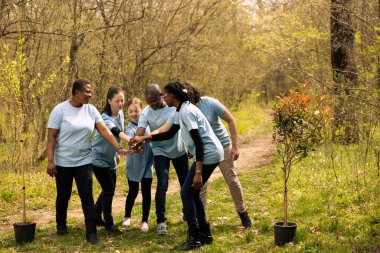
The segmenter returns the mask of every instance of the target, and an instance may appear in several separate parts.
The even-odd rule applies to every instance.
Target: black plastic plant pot
[[[22,222],[18,223],[13,223],[14,229],[16,242],[17,244],[21,244],[34,241],[35,237],[35,233],[36,223],[32,222]]]
[[[278,222],[274,223],[274,229],[275,245],[278,246],[282,246],[286,244],[287,243],[291,242],[295,239],[297,224],[293,222],[288,222],[288,226],[284,226],[284,222]]]

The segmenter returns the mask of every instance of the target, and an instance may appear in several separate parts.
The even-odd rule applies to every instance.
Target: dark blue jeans
[[[57,194],[56,201],[56,218],[57,226],[66,227],[68,203],[71,196],[73,180],[74,178],[76,183],[80,199],[81,199],[82,209],[84,214],[86,229],[86,234],[92,234],[96,233],[96,229],[94,211],[94,204],[92,188],[92,179],[93,175],[92,170],[92,164],[75,167],[61,167],[57,166],[56,183]]]
[[[116,184],[116,171],[109,168],[104,168],[93,165],[93,171],[96,178],[100,185],[102,190],[95,204],[95,219],[101,219],[102,212],[104,219],[106,228],[111,228],[114,224],[112,214],[112,205]]]
[[[154,161],[155,169],[157,177],[157,187],[155,197],[157,224],[166,221],[165,213],[166,205],[166,193],[168,188],[169,174],[170,160],[171,160],[175,169],[181,188],[185,181],[189,168],[188,163],[188,159],[186,154],[177,158],[173,159],[163,156],[154,156]]]
[[[189,171],[186,179],[184,184],[181,189],[181,197],[183,205],[184,211],[189,229],[194,229],[198,227],[198,225],[202,226],[207,224],[206,216],[203,204],[200,197],[200,190],[196,190],[192,185],[195,172],[196,163],[194,162],[191,167]],[[218,163],[217,164],[207,165],[203,164],[202,169],[202,176],[203,184],[205,184],[216,167],[217,167]]]

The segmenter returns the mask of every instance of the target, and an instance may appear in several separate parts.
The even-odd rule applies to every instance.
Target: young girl
[[[181,189],[181,196],[188,226],[188,237],[185,243],[176,247],[177,250],[187,250],[200,248],[201,244],[208,244],[212,242],[210,227],[205,214],[204,207],[200,198],[200,190],[207,181],[213,171],[223,159],[223,148],[220,142],[217,138],[206,118],[198,108],[189,102],[192,98],[193,94],[186,89],[186,86],[178,82],[165,84],[162,96],[167,105],[176,107],[177,111],[173,126],[166,132],[154,135],[144,136],[136,136],[130,142],[130,146],[134,147],[139,143],[150,140],[157,141],[168,139],[172,137],[180,128],[182,138],[190,153],[195,157],[196,161],[192,165],[188,173],[185,181]]]
[[[149,143],[144,144],[144,150],[142,153],[129,155],[126,163],[128,184],[129,186],[129,191],[126,200],[124,219],[122,225],[126,226],[130,226],[132,209],[139,190],[139,184],[141,181],[141,188],[143,201],[142,202],[143,211],[141,227],[141,232],[148,232],[149,229],[148,224],[148,220],[151,203],[151,192],[153,161],[153,154]],[[138,122],[142,109],[142,103],[137,97],[128,102],[128,115],[131,121],[126,128],[126,135],[131,138],[135,136],[138,126]],[[149,127],[145,130],[145,134],[150,134]]]

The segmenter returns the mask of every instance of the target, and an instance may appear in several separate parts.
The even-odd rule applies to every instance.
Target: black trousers
[[[151,204],[151,190],[152,178],[143,178],[141,182],[142,200],[142,205],[143,211],[142,222],[147,222],[148,220]],[[126,200],[125,210],[125,214],[124,217],[131,217],[131,213],[135,202],[135,200],[138,194],[139,186],[139,182],[132,181],[128,180],[129,190]]]
[[[113,197],[115,192],[116,182],[116,171],[109,168],[104,168],[93,165],[93,171],[96,178],[100,185],[102,190],[95,204],[95,218],[100,220],[102,213],[105,221],[105,228],[111,228],[114,224],[112,214],[112,207]]]
[[[57,226],[66,227],[68,203],[71,196],[73,180],[75,179],[80,199],[81,199],[82,209],[84,214],[86,230],[86,234],[96,234],[96,229],[94,211],[94,204],[92,188],[92,165],[90,164],[77,167],[63,167],[57,166],[56,185],[57,192],[56,203],[56,218]]]

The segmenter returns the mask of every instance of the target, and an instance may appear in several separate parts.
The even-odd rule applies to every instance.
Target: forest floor
[[[272,134],[267,132],[271,123],[271,118],[268,112],[267,114],[267,119],[260,125],[244,134],[239,136],[240,147],[239,148],[240,154],[239,158],[235,163],[236,170],[240,174],[260,167],[270,163],[275,152],[275,146],[272,140]],[[38,210],[29,210],[27,215],[41,227],[55,222],[55,209],[40,209]],[[125,201],[126,195],[124,191],[116,189],[113,203],[113,212],[116,213],[123,212],[125,205]],[[68,219],[72,218],[77,219],[83,219],[83,213],[80,206],[70,204],[68,212]],[[180,185],[177,179],[171,179],[169,185],[168,194],[179,194]],[[13,229],[11,223],[7,224],[0,225],[0,233],[8,232]],[[211,182],[222,176],[219,168],[216,168],[209,180]],[[139,194],[135,202],[141,202],[141,194]],[[152,186],[152,198],[154,199],[155,186]],[[15,214],[15,219],[11,218],[10,217],[9,222],[16,220],[19,214]],[[154,201],[152,201],[152,207],[154,210]]]

